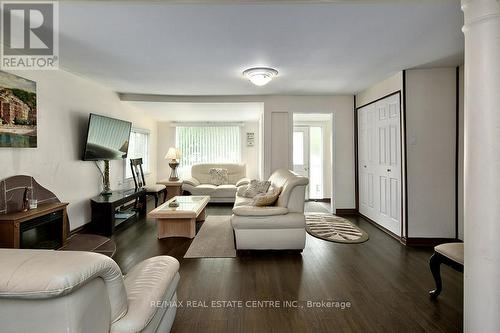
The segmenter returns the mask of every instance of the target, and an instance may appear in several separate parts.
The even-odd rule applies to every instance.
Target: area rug
[[[234,237],[232,227],[230,221],[230,216],[207,216],[207,217],[199,231],[192,242],[184,257],[185,258],[231,258],[236,257],[236,251],[234,245]]]
[[[366,242],[369,238],[367,233],[352,223],[347,219],[333,215],[324,213],[306,213],[306,229],[309,234],[315,237],[329,241],[341,243],[348,243],[352,244]]]

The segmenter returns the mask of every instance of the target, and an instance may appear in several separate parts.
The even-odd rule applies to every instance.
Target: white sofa
[[[231,223],[234,231],[236,247],[237,250],[304,250],[306,237],[304,209],[305,189],[309,181],[308,178],[300,176],[286,169],[277,169],[270,177],[271,186],[283,188],[275,206],[259,207],[251,206],[254,199],[236,196]]]
[[[211,197],[211,202],[234,202],[237,189],[237,187],[248,184],[249,180],[246,176],[246,168],[245,164],[219,163],[221,164],[199,164],[191,166],[191,178],[183,179],[182,189],[194,195],[207,195]],[[211,177],[208,171],[213,168],[223,168],[228,170],[228,184],[218,185],[214,185],[210,183]]]
[[[133,267],[127,275],[123,276],[117,264],[110,258],[100,254],[87,252],[36,250],[0,249],[0,260],[2,267],[0,271],[0,332],[26,332],[49,333],[59,332],[76,333],[95,333],[114,332],[118,333],[147,332],[169,332],[173,323],[176,312],[176,290],[179,279],[179,263],[174,257],[162,256],[150,258]]]

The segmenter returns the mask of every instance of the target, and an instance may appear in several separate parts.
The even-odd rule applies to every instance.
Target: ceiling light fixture
[[[260,67],[254,67],[256,68],[251,68],[246,70],[243,72],[243,76],[247,78],[249,80],[255,85],[259,86],[263,86],[270,82],[278,73],[278,71],[272,68]]]

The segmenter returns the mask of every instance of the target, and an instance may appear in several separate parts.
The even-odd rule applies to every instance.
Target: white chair
[[[0,327],[2,332],[31,332],[44,333],[65,332],[69,333],[140,332],[169,332],[175,316],[176,308],[173,304],[176,300],[176,290],[179,279],[179,262],[174,258],[167,256],[154,257],[143,261],[131,269],[124,277],[117,264],[110,258],[100,254],[88,252],[39,250],[0,249],[0,260],[2,267],[0,271]]]
[[[258,207],[252,206],[253,199],[236,196],[231,221],[235,236],[236,250],[304,250],[306,237],[304,212],[305,190],[308,183],[308,178],[300,176],[286,169],[277,169],[270,177],[271,186],[283,188],[274,207]]]

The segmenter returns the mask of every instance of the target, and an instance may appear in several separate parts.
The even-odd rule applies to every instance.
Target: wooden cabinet
[[[57,230],[57,234],[49,236],[56,238],[61,246],[65,244],[69,230],[69,226],[66,207],[68,203],[49,203],[39,205],[38,208],[29,210],[25,212],[18,212],[0,215],[0,247],[5,248],[23,248],[22,233],[31,230],[44,223],[53,223],[57,226],[50,230]],[[51,214],[55,214],[53,219]]]
[[[99,195],[91,199],[92,221],[90,225],[92,232],[110,237],[114,232],[116,226],[122,223],[136,219],[136,213],[134,209],[120,210],[137,199],[139,216],[146,216],[146,190],[142,188],[142,189],[114,191],[109,195]],[[125,217],[121,217],[121,213],[125,215]]]

